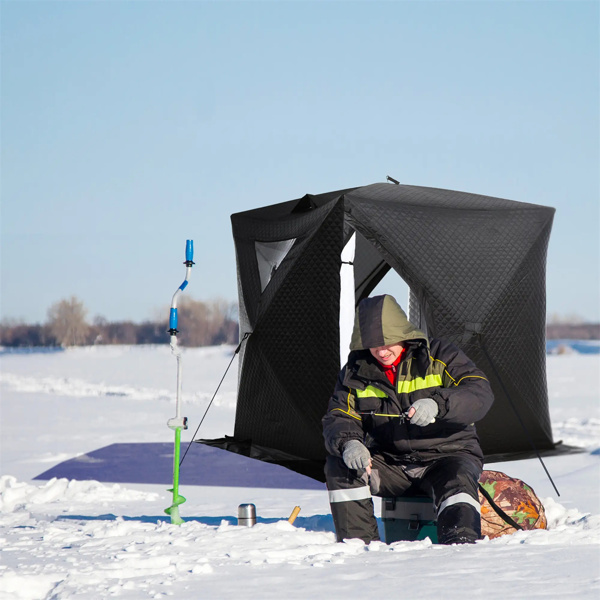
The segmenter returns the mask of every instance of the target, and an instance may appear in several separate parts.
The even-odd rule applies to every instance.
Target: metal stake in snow
[[[175,431],[173,474],[173,487],[167,491],[172,492],[172,505],[163,511],[170,516],[172,524],[180,525],[184,522],[179,513],[179,506],[187,500],[179,494],[179,472],[181,433],[182,429],[187,429],[187,417],[181,417],[181,375],[182,371],[181,356],[181,351],[177,344],[178,323],[177,306],[177,300],[180,293],[187,287],[193,263],[193,240],[186,240],[186,259],[184,263],[186,267],[186,274],[185,279],[173,296],[170,310],[169,329],[171,350],[177,361],[177,382],[176,405],[176,416],[167,422],[169,428]]]

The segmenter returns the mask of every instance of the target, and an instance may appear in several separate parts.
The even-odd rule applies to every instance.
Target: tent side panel
[[[301,253],[288,260],[286,270],[271,294],[263,296],[253,333],[248,340],[241,374],[234,437],[238,440],[248,440],[251,444],[320,462],[325,456],[321,427],[321,419],[334,386],[339,369],[339,322],[340,258],[343,245],[343,203],[338,201],[318,228],[304,242]]]
[[[552,449],[554,445],[548,403],[546,371],[545,324],[546,309],[545,294],[545,278],[546,256],[553,215],[549,212],[546,224],[514,273],[503,295],[498,298],[495,308],[490,313],[479,335],[464,336],[465,351],[473,357],[489,376],[495,392],[497,401],[488,414],[477,426],[486,455],[511,451],[530,451],[532,441],[538,449]]]
[[[484,452],[490,454],[530,450],[530,437],[540,449],[553,448],[545,374],[544,322],[545,318],[545,271],[546,249],[554,212],[551,208],[442,190],[404,186],[378,185],[356,190],[346,196],[349,221],[406,281],[422,307],[430,336],[449,340],[464,350],[489,377],[496,399],[493,409],[478,426]]]

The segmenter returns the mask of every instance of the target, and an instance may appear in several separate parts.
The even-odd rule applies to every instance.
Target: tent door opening
[[[354,232],[342,250],[340,273],[340,367],[347,362],[352,332],[354,324],[355,309],[359,301],[364,297],[382,294],[389,294],[395,297],[407,314],[410,321],[427,334],[427,325],[424,312],[417,297],[404,280],[377,252],[359,233]]]

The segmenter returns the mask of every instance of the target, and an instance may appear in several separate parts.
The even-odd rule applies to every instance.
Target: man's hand
[[[342,457],[345,464],[351,469],[357,470],[362,469],[364,470],[369,468],[371,464],[371,456],[369,451],[359,440],[350,440],[345,444]]]
[[[439,411],[437,403],[432,398],[424,398],[415,401],[409,410],[407,415],[411,423],[418,426],[424,426],[435,422],[435,418]]]

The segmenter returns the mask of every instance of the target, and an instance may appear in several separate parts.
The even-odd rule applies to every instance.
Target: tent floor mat
[[[117,443],[87,453],[63,462],[36,476],[35,480],[48,480],[52,478],[62,478],[117,483],[159,484],[170,485],[173,479],[173,443]],[[326,490],[324,484],[280,466],[256,460],[227,451],[199,444],[192,444],[180,470],[180,481],[182,485]],[[188,444],[181,443],[182,458]]]

